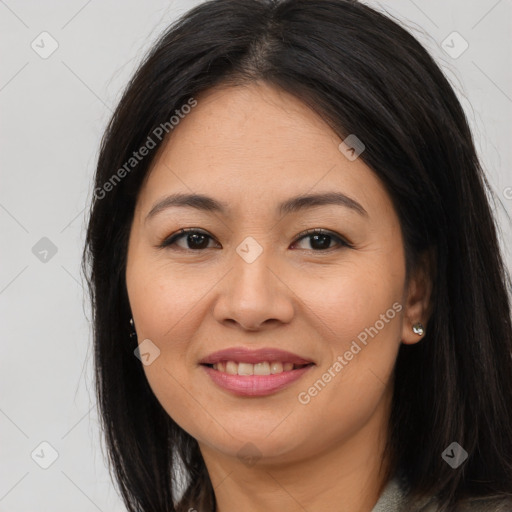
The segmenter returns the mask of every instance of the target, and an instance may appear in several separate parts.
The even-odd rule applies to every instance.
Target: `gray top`
[[[387,485],[371,512],[437,512],[438,509],[435,498],[428,498],[412,504],[406,497],[405,487],[396,476]],[[461,512],[512,512],[512,499],[508,500],[489,497],[491,498],[479,498],[461,508]]]

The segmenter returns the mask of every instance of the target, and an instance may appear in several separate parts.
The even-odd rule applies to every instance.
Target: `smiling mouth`
[[[258,375],[265,376],[294,371],[305,367],[314,365],[314,363],[302,364],[295,364],[290,362],[270,361],[264,361],[253,364],[244,362],[226,361],[221,361],[214,364],[205,364],[203,365],[223,373],[231,375],[248,376]]]

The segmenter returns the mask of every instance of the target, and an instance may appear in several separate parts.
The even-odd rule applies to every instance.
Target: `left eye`
[[[301,233],[298,237],[296,243],[301,240],[309,238],[311,245],[317,247],[313,247],[314,251],[329,249],[331,249],[330,242],[334,240],[337,241],[338,245],[341,246],[351,247],[350,244],[340,237],[334,234],[329,231],[318,229],[314,229]]]
[[[164,248],[177,245],[183,249],[188,250],[198,251],[209,248],[208,244],[210,240],[214,240],[211,236],[204,232],[193,228],[182,229],[177,233],[164,240],[159,247]],[[295,245],[302,240],[309,238],[312,249],[317,252],[328,249],[332,249],[331,244],[333,240],[337,242],[338,246],[352,247],[347,241],[329,231],[318,229],[314,229],[300,233],[293,245]],[[186,237],[186,243],[188,247],[181,246],[176,242],[182,239]]]

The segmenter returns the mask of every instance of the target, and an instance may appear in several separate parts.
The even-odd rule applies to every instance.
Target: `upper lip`
[[[211,353],[200,361],[200,364],[215,364],[222,361],[232,361],[253,364],[266,361],[277,361],[285,363],[287,362],[295,364],[308,364],[313,362],[287,351],[271,348],[249,349],[245,347],[234,347]]]

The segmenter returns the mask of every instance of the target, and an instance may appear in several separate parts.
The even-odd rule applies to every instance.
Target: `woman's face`
[[[182,119],[158,157],[138,198],[130,235],[126,276],[128,293],[147,378],[156,397],[174,421],[200,442],[201,451],[222,457],[255,458],[261,462],[294,461],[345,445],[349,439],[372,439],[384,431],[392,393],[391,376],[400,342],[413,343],[419,339],[410,326],[423,319],[419,288],[405,284],[405,261],[400,225],[388,193],[374,173],[358,158],[339,149],[341,139],[315,114],[294,97],[260,83],[244,87],[216,88],[197,98],[198,104]],[[190,201],[177,207],[164,199],[175,194],[196,194],[209,197],[208,201]],[[210,367],[202,364],[212,353],[232,348],[235,352],[219,355],[220,366]],[[164,246],[179,230],[193,228],[199,232],[183,235]],[[330,194],[329,201],[294,198]],[[301,232],[314,229],[323,230],[318,236]],[[292,362],[309,365],[290,370]]]

